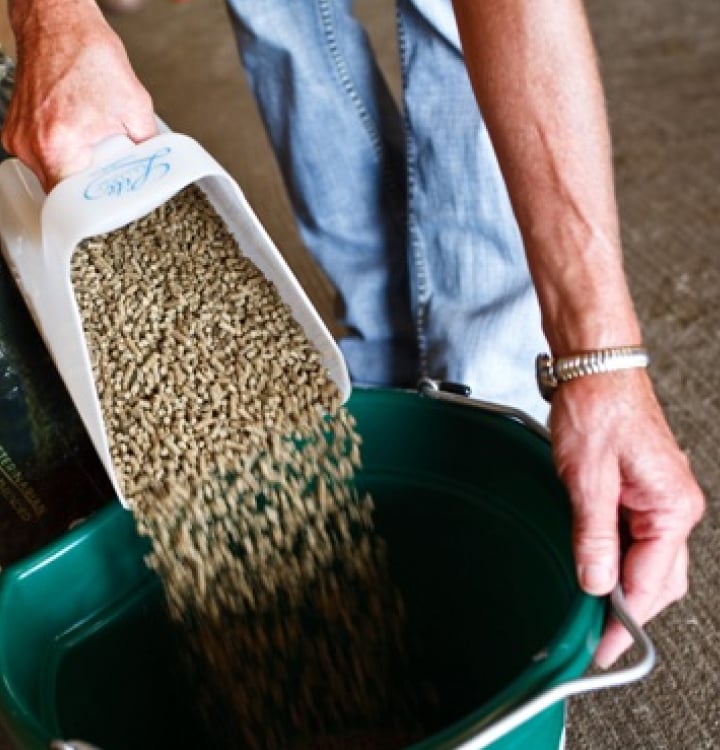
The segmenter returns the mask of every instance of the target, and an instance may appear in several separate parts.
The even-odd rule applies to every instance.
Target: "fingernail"
[[[611,570],[608,566],[601,564],[590,564],[588,565],[580,566],[578,575],[580,584],[583,589],[589,593],[594,594],[606,594],[613,584],[613,575]]]

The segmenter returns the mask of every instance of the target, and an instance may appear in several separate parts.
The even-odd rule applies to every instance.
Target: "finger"
[[[26,152],[16,152],[11,150],[4,146],[6,150],[18,159],[35,174],[39,181],[45,192],[47,192],[48,177],[41,162],[35,157],[34,153],[30,151]]]
[[[573,507],[573,546],[579,584],[588,593],[599,596],[607,594],[613,589],[618,577],[619,541],[618,518],[618,500],[620,485],[616,460],[611,455],[604,458],[593,456],[585,462],[574,478],[566,473],[564,478],[572,499]]]
[[[686,544],[681,541],[677,546],[673,546],[668,559],[667,541],[653,543],[637,543],[635,547],[651,545],[655,548],[646,550],[631,548],[623,568],[623,586],[627,609],[637,622],[643,625],[653,618],[670,604],[683,596],[687,588],[688,554]],[[613,617],[608,623],[594,656],[595,663],[602,668],[608,668],[632,643],[632,638],[624,626]],[[649,576],[648,580],[641,580],[644,574]],[[665,566],[664,573],[659,566]],[[638,558],[633,560],[631,556]]]
[[[87,166],[89,158],[88,150],[70,128],[62,127],[44,128],[34,125],[31,129],[21,115],[15,115],[20,105],[11,105],[2,132],[2,145],[5,150],[19,159],[36,175],[43,189],[47,193],[63,178]],[[85,128],[79,128],[84,135]]]
[[[128,136],[134,143],[140,143],[158,134],[158,129],[156,121],[153,115],[148,122],[131,122],[125,121],[125,128]]]
[[[9,114],[6,119],[0,135],[0,142],[4,150],[9,154],[15,154],[14,145],[10,135],[11,131],[10,116]]]
[[[87,167],[91,163],[94,132],[92,127],[79,125],[75,127],[55,124],[51,127],[37,128],[31,136],[19,139],[17,156],[37,174],[45,192],[49,192],[59,181]]]
[[[42,187],[44,192],[48,193],[53,183],[54,184],[43,163],[36,155],[35,151],[31,149],[21,148],[16,148],[15,144],[13,140],[4,136],[3,139],[3,148],[10,154],[14,156],[18,159],[35,174]]]
[[[64,152],[62,156],[52,159],[48,159],[45,163],[43,187],[47,193],[62,180],[88,167],[92,161],[92,146],[85,144],[78,144],[74,149]]]
[[[71,128],[65,127],[58,127],[53,130],[52,137],[45,140],[42,156],[47,189],[52,189],[58,182],[87,168],[92,164],[95,147],[110,136],[125,134],[125,128],[122,122],[108,119],[91,120],[86,127]]]
[[[151,98],[146,94],[146,100],[142,106],[137,106],[129,112],[126,112],[123,117],[123,123],[128,136],[132,140],[137,144],[158,134],[157,122],[155,117]]]

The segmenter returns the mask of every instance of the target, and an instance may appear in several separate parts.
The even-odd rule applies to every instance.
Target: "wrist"
[[[624,314],[617,315],[617,307],[608,312],[603,312],[602,308],[598,307],[593,310],[582,311],[572,316],[568,316],[550,325],[545,325],[545,332],[551,352],[555,357],[565,357],[584,352],[622,347],[642,347],[642,333],[633,308],[628,308]]]
[[[638,368],[572,380],[560,385],[552,401],[551,413],[551,423],[560,411],[566,416],[571,416],[578,427],[582,424],[590,425],[611,424],[620,425],[622,421],[621,416],[638,419],[641,414],[646,416],[651,415],[658,419],[662,418],[662,411],[656,396],[648,368]],[[662,419],[656,425],[663,424]]]
[[[617,372],[647,368],[650,360],[647,350],[639,346],[621,346],[584,351],[561,357],[554,357],[548,354],[538,354],[536,361],[536,374],[538,387],[543,398],[550,402],[560,385],[595,375],[605,375]]]
[[[104,18],[95,0],[11,0],[8,4],[8,16],[18,48],[40,35],[65,35],[73,33],[79,24],[89,22],[105,24]]]
[[[591,278],[562,279],[560,285],[546,288],[539,293],[542,310],[544,331],[552,353],[556,356],[565,356],[585,351],[622,346],[640,346],[642,342],[642,331],[630,295],[625,278],[621,271],[613,277],[606,271]]]
[[[610,210],[599,212],[611,216],[602,224],[572,218],[572,212],[566,208],[571,217],[550,222],[537,223],[525,239],[528,258],[542,312],[543,328],[553,355],[560,356],[586,350],[641,343],[642,335],[625,277],[619,235]]]

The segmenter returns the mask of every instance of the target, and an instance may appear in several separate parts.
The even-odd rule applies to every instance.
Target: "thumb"
[[[589,594],[600,596],[608,594],[617,583],[619,572],[619,502],[620,484],[616,460],[590,461],[578,470],[575,476],[582,477],[581,481],[567,482],[573,508],[573,547],[578,579],[581,588]]]
[[[92,160],[92,148],[90,144],[78,142],[73,148],[69,148],[62,156],[62,158],[46,159],[41,175],[41,181],[46,192],[50,191],[60,181],[84,169],[90,165]]]
[[[124,119],[124,123],[126,134],[136,143],[140,143],[158,134],[158,127],[152,109],[135,113],[128,114]]]

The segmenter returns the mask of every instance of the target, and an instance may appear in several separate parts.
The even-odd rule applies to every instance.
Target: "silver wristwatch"
[[[547,353],[539,354],[536,359],[536,377],[541,396],[549,402],[560,383],[590,375],[628,369],[647,367],[650,360],[647,349],[637,346],[625,346],[586,351],[557,358]]]

